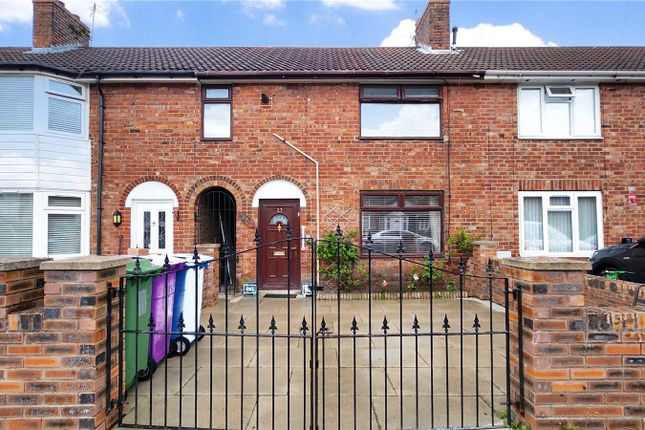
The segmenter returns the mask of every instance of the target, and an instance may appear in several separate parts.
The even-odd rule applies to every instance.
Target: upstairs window
[[[232,129],[231,120],[232,107],[231,100],[231,87],[215,87],[207,86],[202,88],[203,116],[203,138],[216,140],[219,139],[230,139],[232,135],[231,130]]]
[[[81,134],[82,130],[82,116],[84,97],[83,87],[65,82],[49,79],[46,92],[48,99],[48,130],[74,134]]]
[[[601,197],[600,192],[591,191],[587,192],[552,192],[519,192],[520,214],[520,252],[521,256],[541,255],[590,257],[593,251],[603,246],[602,241],[602,226]]]
[[[595,138],[600,137],[600,116],[598,86],[576,86],[548,85],[546,86],[523,86],[519,88],[518,101],[518,133],[520,138]]]
[[[438,138],[441,134],[440,107],[440,87],[435,85],[366,85],[360,87],[361,119],[361,137],[372,138]]]
[[[30,131],[33,129],[34,105],[34,76],[0,76],[0,131]]]
[[[441,252],[442,210],[442,193],[437,191],[366,191],[361,193],[361,225],[362,243],[366,247],[368,233],[372,233],[372,250],[396,255],[400,241],[406,254],[428,254],[430,247],[436,252]]]

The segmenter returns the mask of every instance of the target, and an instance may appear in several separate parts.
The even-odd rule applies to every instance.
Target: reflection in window
[[[166,229],[166,223],[165,221],[166,215],[165,211],[160,211],[158,215],[159,217],[158,235],[159,247],[161,249],[165,249]]]
[[[286,225],[288,224],[288,217],[281,213],[279,213],[272,216],[269,222],[270,225],[275,225],[279,224]]]
[[[379,252],[394,254],[397,250],[400,242],[403,246],[404,252],[414,254],[427,254],[431,248],[436,252],[441,252],[441,192],[415,192],[384,192],[380,194],[376,192],[364,192],[361,197],[361,215],[362,237],[364,245],[367,240],[368,231],[372,236],[372,249]]]
[[[151,234],[151,214],[149,211],[145,211],[144,214],[144,242],[143,246],[145,250],[146,249],[150,248]]]

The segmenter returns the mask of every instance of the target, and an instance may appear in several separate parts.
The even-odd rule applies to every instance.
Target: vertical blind
[[[0,256],[32,256],[32,239],[33,217],[33,194],[6,193],[0,193]]]
[[[0,130],[4,131],[17,130],[33,130],[34,90],[34,78],[21,76],[7,76],[5,77],[0,77]]]
[[[81,214],[48,214],[48,255],[73,254],[80,254],[81,230]]]

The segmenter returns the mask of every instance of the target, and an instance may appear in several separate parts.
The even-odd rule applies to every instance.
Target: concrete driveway
[[[428,335],[430,323],[430,306],[428,300],[405,299],[403,303],[403,322],[399,317],[399,301],[372,300],[372,333],[379,336],[368,337],[369,308],[367,300],[341,301],[340,325],[341,341],[334,337],[338,333],[337,305],[335,301],[318,301],[318,329],[323,316],[333,336],[319,341],[318,400],[320,428],[369,428],[370,418],[375,429],[460,427],[462,423],[467,427],[491,425],[500,421],[492,412],[503,409],[506,379],[504,335],[493,335],[492,354],[489,334],[474,336],[473,321],[477,313],[483,332],[488,333],[491,322],[488,303],[469,299],[463,300],[463,331],[469,333],[461,337],[460,303],[458,299],[435,299],[432,306],[433,340]],[[228,402],[228,429],[255,429],[257,413],[260,429],[281,428],[308,429],[310,422],[310,373],[309,364],[311,339],[277,337],[287,332],[298,333],[304,316],[311,331],[311,298],[259,298],[259,333],[269,335],[272,316],[276,321],[276,338],[264,337],[259,340],[259,355],[256,346],[256,297],[238,297],[228,302],[228,333],[241,333],[238,329],[241,315],[245,320],[247,336],[226,336],[226,302],[203,310],[201,321],[206,328],[210,314],[215,322],[214,336],[207,336],[182,357],[173,357],[160,365],[152,379],[130,389],[124,408],[124,424],[210,428],[225,428],[225,410]],[[493,331],[504,331],[504,311],[495,306],[492,313]],[[405,333],[413,333],[413,319],[417,315],[420,336],[403,336],[403,363],[401,367],[400,325]],[[382,326],[384,316],[388,319],[389,328],[386,349]],[[350,337],[353,317],[358,327],[356,340]],[[442,326],[445,315],[450,320],[447,340]],[[372,381],[372,402],[369,393],[370,373]],[[372,365],[370,370],[370,343],[372,352]]]

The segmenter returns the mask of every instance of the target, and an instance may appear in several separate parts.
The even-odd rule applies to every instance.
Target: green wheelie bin
[[[146,379],[155,371],[156,363],[149,356],[149,335],[144,333],[136,333],[150,331],[149,325],[151,312],[152,288],[153,279],[162,271],[163,267],[152,264],[148,259],[138,259],[139,265],[138,276],[135,261],[128,263],[126,271],[126,290],[125,333],[125,354],[126,376],[125,384],[128,388],[139,379]]]

